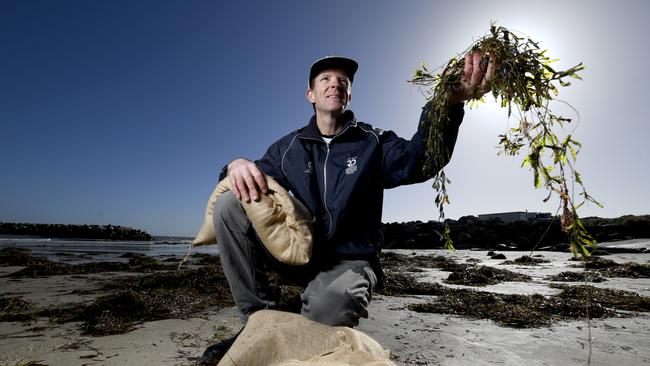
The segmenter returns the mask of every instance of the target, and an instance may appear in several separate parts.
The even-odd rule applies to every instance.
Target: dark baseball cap
[[[351,83],[353,80],[356,72],[358,68],[358,63],[354,60],[350,58],[343,57],[337,56],[326,56],[316,61],[312,64],[310,68],[310,72],[308,82],[308,87],[311,87],[311,80],[317,76],[321,72],[328,69],[342,69],[347,75]]]

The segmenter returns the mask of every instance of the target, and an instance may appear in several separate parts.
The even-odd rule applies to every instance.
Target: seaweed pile
[[[548,276],[547,279],[551,281],[564,282],[592,282],[599,283],[605,281],[604,277],[598,272],[588,271],[580,272],[566,271],[552,276]]]
[[[502,326],[518,328],[532,328],[548,326],[557,321],[576,320],[596,318],[632,316],[629,312],[650,312],[650,298],[627,291],[595,288],[591,286],[562,286],[559,294],[547,297],[538,294],[530,295],[508,295],[465,289],[445,289],[435,300],[425,303],[408,305],[408,309],[413,311],[429,313],[452,314],[475,319],[489,319]]]
[[[219,267],[207,267],[205,268],[149,274],[126,282],[122,279],[109,284],[106,289],[116,289],[115,293],[98,298],[91,305],[78,305],[58,311],[54,315],[59,322],[78,321],[83,321],[82,328],[86,334],[99,335],[121,333],[132,330],[142,322],[147,321],[174,318],[184,318],[197,313],[209,307],[221,308],[233,305],[225,276]]]
[[[85,274],[105,272],[147,272],[172,269],[176,266],[161,264],[158,260],[141,254],[131,253],[126,253],[121,257],[129,258],[128,263],[114,262],[99,262],[85,263],[73,265],[69,264],[51,261],[47,259],[33,256],[29,249],[9,247],[0,250],[0,265],[21,266],[26,267],[7,276],[16,278],[78,274]]]
[[[453,284],[469,286],[482,286],[491,285],[506,281],[521,282],[526,282],[531,280],[530,276],[506,270],[485,266],[467,266],[466,268],[453,271],[444,282],[449,284]]]
[[[634,278],[650,278],[650,264],[642,264],[634,262],[618,263],[610,259],[598,257],[588,257],[583,263],[574,265],[573,267],[593,270],[601,274],[602,276],[611,278],[615,277]]]
[[[537,257],[526,256],[522,256],[512,260],[508,260],[501,263],[503,265],[522,265],[533,266],[538,265],[544,263],[550,263],[550,261],[549,260]]]

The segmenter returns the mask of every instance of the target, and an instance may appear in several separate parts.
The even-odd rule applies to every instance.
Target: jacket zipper
[[[330,151],[330,143],[338,136],[339,136],[348,130],[351,127],[348,125],[345,129],[331,139],[329,144],[321,139],[317,139],[310,137],[300,137],[303,138],[322,142],[326,144],[326,155],[323,166],[323,178],[324,182],[323,197],[323,203],[326,212],[330,221],[328,230],[327,235],[331,232],[333,224],[333,220],[327,204],[327,198],[326,200],[327,194],[327,164]]]
[[[326,143],[326,149],[327,147],[326,155],[323,168],[324,173],[323,177],[324,181],[324,183],[323,202],[326,212],[328,215],[330,221],[328,231],[326,235],[328,235],[331,231],[333,222],[327,203],[327,168],[326,164],[327,165],[330,149],[329,143]]]

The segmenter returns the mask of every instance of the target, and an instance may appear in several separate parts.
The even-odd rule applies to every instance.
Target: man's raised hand
[[[491,54],[486,68],[483,67],[481,62],[482,58],[481,50],[465,54],[465,61],[463,73],[459,84],[455,85],[450,92],[448,105],[450,105],[473,98],[479,99],[483,95],[489,91],[491,86],[490,84],[498,67],[498,61]]]

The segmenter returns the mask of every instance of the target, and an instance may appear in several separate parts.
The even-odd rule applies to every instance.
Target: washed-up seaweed
[[[526,256],[522,256],[512,260],[508,260],[501,263],[503,265],[522,265],[533,266],[538,265],[544,263],[550,263],[550,261],[549,260],[537,257]]]
[[[436,256],[416,255],[412,256],[404,255],[393,252],[383,252],[380,258],[380,263],[385,271],[408,272],[418,272],[420,268],[435,268],[447,271],[452,271],[465,266],[465,264],[459,264],[452,259],[440,255]]]
[[[206,267],[197,269],[163,272],[145,275],[134,279],[121,279],[106,286],[105,290],[112,291],[112,293],[98,298],[91,304],[79,304],[44,310],[39,315],[52,317],[60,322],[81,321],[84,332],[93,335],[102,335],[128,332],[145,321],[173,318],[184,318],[210,307],[222,308],[233,305],[226,279],[220,267]]]
[[[23,321],[32,320],[34,317],[32,313],[33,305],[29,302],[18,296],[0,296],[0,321]]]
[[[446,288],[439,284],[435,283],[419,282],[413,275],[402,273],[390,272],[386,274],[384,281],[383,286],[379,291],[381,294],[389,296],[416,295],[440,295]]]
[[[85,263],[73,265],[65,263],[51,261],[47,259],[33,256],[30,250],[21,248],[15,248],[9,247],[0,251],[0,264],[26,267],[6,276],[15,278],[80,274],[85,274],[105,272],[147,272],[172,269],[176,266],[169,264],[163,264],[159,261],[155,259],[141,254],[132,253],[128,253],[122,256],[129,259],[127,263],[115,262],[97,262]]]
[[[475,319],[489,319],[502,326],[518,328],[532,328],[549,326],[556,321],[629,316],[629,314],[621,311],[644,312],[650,311],[650,298],[627,291],[595,288],[591,286],[557,286],[563,289],[559,294],[546,297],[539,294],[529,295],[514,295],[500,294],[464,289],[447,289],[439,296],[431,302],[409,305],[408,308],[413,311],[429,313],[452,314]]]
[[[485,266],[466,266],[468,267],[453,271],[444,282],[450,284],[470,286],[484,286],[491,285],[507,281],[520,282],[526,282],[531,280],[531,277],[527,275],[506,270]]]
[[[572,265],[572,267],[596,271],[605,277],[613,278],[617,277],[628,278],[650,278],[650,264],[644,264],[633,262],[619,263],[609,259],[597,257],[589,257],[588,259],[579,264]]]
[[[552,281],[563,282],[592,282],[599,283],[605,281],[602,275],[598,272],[589,271],[583,272],[566,271],[560,273],[556,275],[548,276],[547,278]]]

